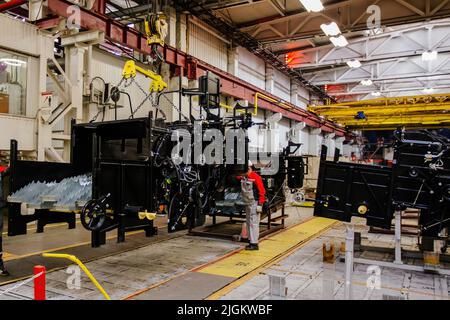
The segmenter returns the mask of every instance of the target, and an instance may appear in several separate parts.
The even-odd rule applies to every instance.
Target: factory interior
[[[251,306],[258,302],[256,314],[269,316],[274,305],[288,301],[449,300],[450,252],[450,48],[450,0],[0,0],[0,305],[9,301],[43,300],[88,301],[174,301],[173,314],[206,318],[252,315]],[[221,304],[225,311],[191,306],[186,301]]]

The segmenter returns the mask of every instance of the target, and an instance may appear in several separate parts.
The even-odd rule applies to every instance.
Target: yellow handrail
[[[257,115],[258,107],[258,103],[259,97],[261,97],[265,100],[270,102],[275,103],[279,106],[282,106],[288,109],[292,109],[292,107],[278,100],[272,98],[262,93],[258,92],[255,95],[254,103],[255,107],[255,111],[254,115]]]
[[[77,264],[85,273],[90,279],[92,282],[103,295],[107,300],[112,300],[103,288],[94,277],[83,263],[76,257],[74,255],[64,254],[43,253],[43,257],[52,258],[68,259],[69,260]]]
[[[258,105],[259,97],[260,97],[269,102],[271,102],[277,104],[278,106],[282,106],[289,109],[292,109],[292,107],[278,100],[272,98],[262,93],[258,92],[255,94],[254,101],[254,110],[252,113],[253,116],[257,116],[258,112]],[[234,107],[227,105],[223,103],[220,103],[220,106],[226,109],[232,110],[235,108]],[[239,110],[237,111],[239,112],[243,112],[245,111]]]

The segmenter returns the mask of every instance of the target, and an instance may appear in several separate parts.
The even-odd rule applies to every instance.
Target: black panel
[[[292,159],[288,159],[288,187],[291,189],[299,189],[303,187],[304,177],[304,170],[305,172],[304,162],[302,158],[294,158]]]

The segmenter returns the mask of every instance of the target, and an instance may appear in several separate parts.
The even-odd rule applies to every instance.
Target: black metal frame
[[[7,173],[2,181],[6,191],[5,194],[11,194],[31,183],[34,181],[60,181],[67,177],[74,176],[76,172],[71,164],[30,161],[19,160],[18,153],[18,144],[16,140],[11,140],[10,147],[10,166]],[[35,213],[31,215],[21,215],[21,204],[15,203],[7,203],[8,221],[8,236],[14,236],[27,234],[27,226],[29,222],[37,221],[37,232],[40,233],[44,232],[44,227],[49,224],[62,223],[68,223],[69,230],[76,227],[76,216],[75,212],[63,212],[47,210],[35,210]]]
[[[324,145],[322,150],[317,192],[317,198],[314,215],[349,222],[353,216],[366,217],[368,226],[390,229],[393,217],[395,211],[402,211],[408,208],[421,210],[420,219],[421,235],[427,243],[426,238],[440,239],[447,240],[440,236],[441,231],[450,227],[450,142],[447,138],[425,131],[405,131],[397,130],[395,134],[394,155],[394,167],[365,165],[350,163],[339,162],[339,149],[336,153],[334,161],[327,161],[327,149]]]

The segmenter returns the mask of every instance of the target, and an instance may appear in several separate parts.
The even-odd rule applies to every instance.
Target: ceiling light
[[[381,96],[381,92],[377,91],[373,92],[372,91],[371,95],[377,97]]]
[[[300,0],[300,1],[307,11],[312,12],[318,12],[323,10],[324,8],[324,7],[320,0]]]
[[[348,45],[348,42],[346,38],[342,35],[338,36],[340,37],[331,37],[330,40],[333,44],[334,46],[339,47],[344,47]]]
[[[368,80],[363,80],[361,81],[361,85],[366,86],[371,86],[373,83],[374,82],[370,79],[366,79]]]
[[[424,93],[429,94],[433,93],[435,90],[434,88],[425,88],[423,91]]]
[[[348,61],[347,60],[347,65],[351,68],[360,68],[362,65],[360,61],[356,59]]]
[[[425,61],[433,61],[437,59],[438,52],[434,50],[432,51],[427,51],[422,54],[422,60]]]
[[[321,26],[320,26],[324,33],[328,36],[337,36],[342,33],[341,32],[339,26],[334,22],[332,22],[328,24],[321,24]]]
[[[17,59],[7,58],[1,58],[0,61],[8,65],[12,66],[19,67],[27,63],[26,62]]]

